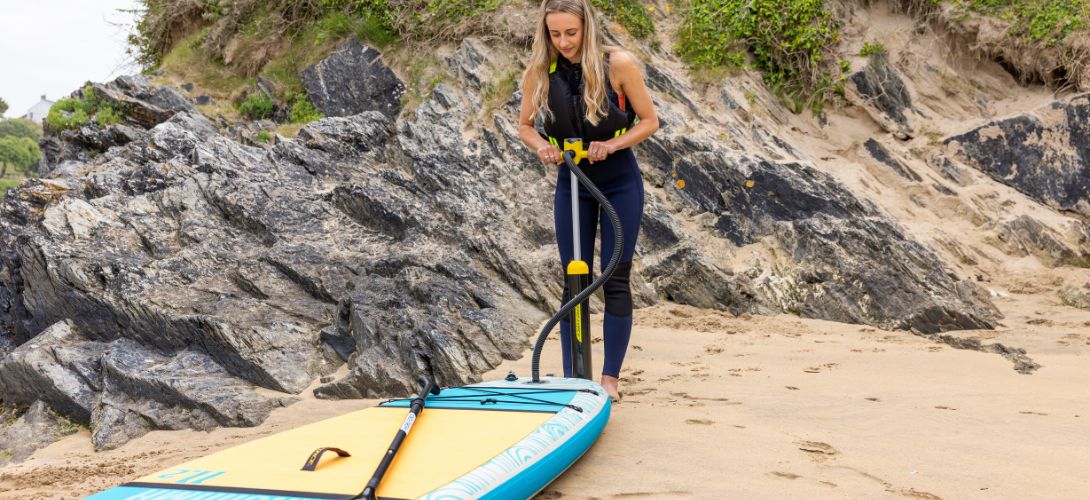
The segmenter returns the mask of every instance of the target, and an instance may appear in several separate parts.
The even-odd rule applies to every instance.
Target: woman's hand
[[[546,164],[560,164],[563,160],[561,151],[555,146],[551,144],[547,144],[537,149],[537,153],[542,162]]]
[[[617,151],[618,148],[610,141],[603,141],[601,142],[591,142],[587,150],[588,155],[587,157],[588,161],[592,164],[598,161],[604,160],[611,154]]]

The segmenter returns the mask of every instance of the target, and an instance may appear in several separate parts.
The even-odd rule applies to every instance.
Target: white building
[[[41,101],[36,104],[29,109],[24,117],[25,118],[33,121],[41,125],[46,117],[50,109],[54,102],[46,99],[46,95],[41,95]]]

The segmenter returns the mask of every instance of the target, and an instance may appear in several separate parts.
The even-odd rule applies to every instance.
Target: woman
[[[632,259],[643,210],[644,193],[641,176],[631,147],[651,136],[659,126],[653,104],[634,56],[623,50],[603,43],[594,12],[588,0],[545,0],[542,4],[530,62],[523,76],[520,116],[520,137],[545,163],[559,165],[554,202],[554,222],[563,270],[573,258],[569,172],[564,164],[560,146],[566,138],[581,138],[588,153],[587,163],[581,165],[588,176],[607,197],[620,216],[624,239],[623,252],[615,273],[604,285],[605,317],[603,331],[605,356],[600,383],[614,400],[620,400],[618,378],[629,341],[632,323],[632,301],[629,280]],[[580,187],[579,204],[581,255],[592,256],[598,224],[601,223],[603,244],[600,265],[603,269],[612,257],[614,231],[604,212],[600,213],[597,201],[584,189]],[[565,376],[571,376],[569,321],[561,321],[561,336]],[[542,120],[545,138],[534,127],[537,118]],[[565,287],[565,303],[569,294]]]

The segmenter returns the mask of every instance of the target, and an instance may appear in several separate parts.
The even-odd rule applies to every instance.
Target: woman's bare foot
[[[601,385],[606,391],[613,402],[619,402],[621,399],[621,395],[618,388],[618,378],[606,375],[602,375],[601,380]]]

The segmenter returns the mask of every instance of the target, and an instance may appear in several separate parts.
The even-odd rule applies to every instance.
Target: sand
[[[542,493],[541,498],[786,498],[1088,498],[1090,487],[1090,312],[1065,306],[1055,297],[1056,282],[1090,282],[1090,270],[1064,268],[1012,276],[1004,282],[986,283],[1007,318],[997,330],[956,332],[952,335],[1025,348],[1029,357],[1043,367],[1028,375],[1015,372],[1012,362],[997,354],[956,349],[920,335],[785,316],[736,316],[667,303],[637,311],[632,344],[622,377],[623,397],[599,441],[580,461]],[[115,451],[94,453],[85,430],[39,451],[28,461],[0,468],[0,499],[76,498],[180,462],[279,431],[373,405],[376,401],[320,401],[304,395],[303,402],[275,411],[262,427],[201,432],[153,432]],[[529,373],[529,355],[502,365],[485,378]],[[558,342],[548,342],[542,362],[545,371],[558,371]]]

